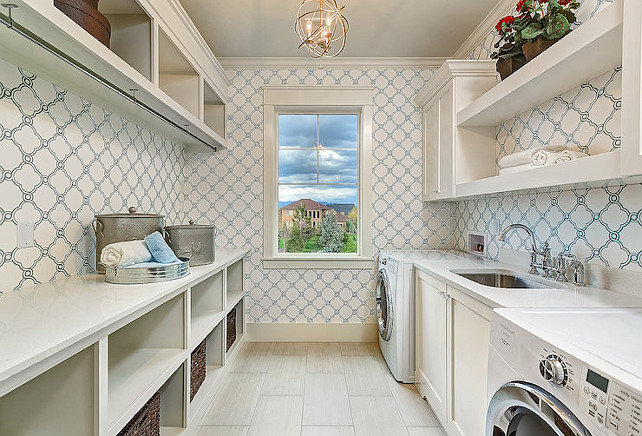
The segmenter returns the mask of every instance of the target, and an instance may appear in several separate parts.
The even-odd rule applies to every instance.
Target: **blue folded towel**
[[[176,263],[181,263],[180,259],[178,261],[167,264],[156,262],[145,262],[132,265],[123,267],[121,267],[127,269],[134,268],[145,268],[164,267]]]
[[[175,254],[165,241],[161,234],[157,231],[150,235],[145,238],[145,242],[155,261],[160,263],[167,264],[177,262],[179,261]]]

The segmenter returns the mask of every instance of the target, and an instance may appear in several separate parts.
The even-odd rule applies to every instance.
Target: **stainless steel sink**
[[[496,288],[515,289],[547,289],[564,286],[558,285],[554,285],[520,274],[514,272],[509,270],[485,270],[452,270],[450,271],[462,277],[482,285]]]

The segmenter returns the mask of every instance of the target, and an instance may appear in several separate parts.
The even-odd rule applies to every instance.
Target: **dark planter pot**
[[[108,47],[110,46],[110,41],[111,27],[109,22],[105,16],[98,10],[98,6],[99,0],[54,0],[54,5],[66,15],[79,25],[103,44]]]
[[[538,36],[534,41],[530,41],[525,43],[522,47],[527,62],[530,62],[532,60],[544,51],[561,39],[548,40],[541,36]]]
[[[499,73],[502,80],[506,79],[510,75],[526,64],[526,58],[522,55],[517,55],[509,58],[497,60],[496,69]]]

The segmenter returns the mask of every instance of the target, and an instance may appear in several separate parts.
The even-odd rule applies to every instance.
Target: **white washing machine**
[[[376,286],[376,313],[379,331],[379,344],[383,355],[390,369],[396,380],[406,383],[414,383],[415,360],[414,347],[414,316],[415,310],[414,299],[414,263],[423,260],[433,260],[460,259],[456,255],[436,250],[403,250],[385,251],[379,253],[379,265]]]
[[[642,433],[642,342],[639,337],[642,330],[642,309],[496,309],[491,324],[491,340],[489,356],[488,407],[486,436],[636,436]]]

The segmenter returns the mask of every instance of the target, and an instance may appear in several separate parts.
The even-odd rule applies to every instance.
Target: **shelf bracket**
[[[7,18],[8,20],[8,24],[5,20],[5,26],[6,24],[8,28],[12,29],[13,27],[12,9],[17,8],[18,8],[18,4],[8,3],[2,3],[1,6],[8,9],[8,14]]]

